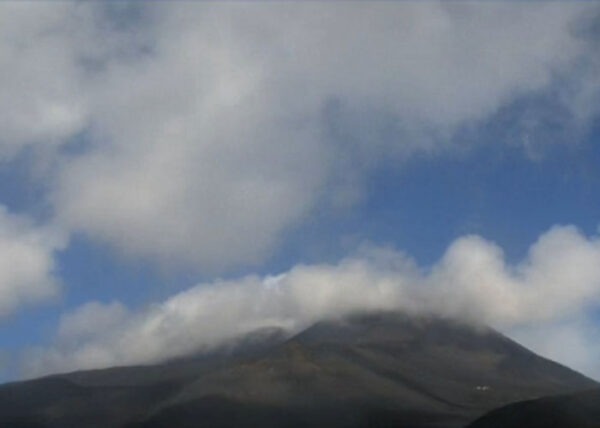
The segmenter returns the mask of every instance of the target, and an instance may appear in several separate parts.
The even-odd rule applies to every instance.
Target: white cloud
[[[588,239],[571,226],[557,226],[545,233],[530,249],[527,259],[515,266],[508,266],[499,247],[476,236],[463,237],[454,242],[434,270],[431,278],[435,289],[433,295],[440,299],[440,309],[453,315],[470,314],[477,319],[482,319],[500,326],[524,323],[534,323],[567,317],[600,303],[600,240],[596,237]],[[448,298],[454,303],[448,306]]]
[[[26,218],[8,213],[4,207],[0,205],[0,319],[9,315],[22,306],[49,299],[57,295],[59,282],[55,275],[55,267],[54,252],[65,244],[57,234],[47,229],[36,227]]]
[[[262,327],[279,327],[291,331],[296,331],[320,319],[333,315],[340,315],[362,309],[376,310],[403,307],[410,311],[411,298],[407,282],[395,272],[399,264],[410,266],[396,253],[393,260],[346,259],[337,265],[298,266],[282,275],[263,277],[249,276],[233,281],[219,281],[195,286],[141,312],[131,313],[118,303],[105,305],[95,302],[87,304],[64,316],[61,320],[56,345],[51,349],[32,350],[26,362],[26,370],[31,374],[39,374],[51,371],[153,362],[185,354],[203,348],[207,349]],[[401,274],[409,277],[408,269]]]
[[[103,305],[95,302],[63,317],[55,347],[31,351],[25,367],[29,374],[103,366],[153,362],[217,345],[260,327],[278,326],[294,332],[318,320],[364,310],[400,310],[408,312],[432,313],[486,323],[516,335],[527,345],[591,374],[597,374],[594,364],[600,357],[592,336],[583,330],[569,338],[577,345],[571,356],[557,351],[559,344],[541,340],[546,333],[557,340],[575,330],[556,329],[568,323],[583,322],[600,302],[600,241],[597,237],[587,238],[571,227],[555,227],[544,234],[531,247],[528,257],[516,266],[506,265],[500,248],[477,236],[461,237],[451,245],[442,259],[429,273],[423,273],[404,255],[389,249],[371,248],[333,265],[300,265],[281,275],[263,277],[249,276],[236,280],[197,285],[141,312],[128,312],[118,304]]]
[[[129,254],[216,271],[264,261],[289,229],[303,222],[317,205],[352,203],[366,170],[397,156],[444,146],[458,127],[485,119],[517,98],[551,89],[556,81],[572,83],[562,102],[583,122],[591,117],[589,90],[595,88],[595,72],[578,73],[580,60],[593,57],[593,47],[575,33],[582,19],[592,14],[595,6],[581,3],[489,4],[404,3],[280,4],[155,3],[139,5],[141,18],[126,16],[118,26],[110,5],[85,3],[25,4],[4,2],[1,13],[0,76],[1,135],[0,156],[10,157],[27,144],[61,146],[84,131],[91,143],[76,154],[59,158],[51,198],[61,222],[69,229],[80,230]],[[341,134],[331,139],[332,127]]]

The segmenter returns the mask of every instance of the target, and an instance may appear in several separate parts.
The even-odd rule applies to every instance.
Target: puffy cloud
[[[452,244],[441,261],[435,268],[431,278],[436,289],[433,294],[440,298],[440,309],[454,315],[471,314],[478,319],[483,319],[498,325],[513,325],[517,323],[531,323],[542,322],[571,315],[600,303],[600,240],[596,238],[587,239],[572,226],[557,227],[545,233],[530,249],[527,259],[515,266],[507,266],[499,247],[476,236],[462,237]],[[451,299],[454,305],[445,304],[447,297],[458,296]]]
[[[54,297],[57,293],[59,282],[55,275],[55,265],[54,254],[55,250],[60,249],[64,243],[60,236],[51,230],[37,227],[26,218],[8,213],[4,207],[0,205],[0,319],[9,315],[23,305],[41,301]]]
[[[26,145],[60,147],[69,154],[57,158],[51,200],[63,225],[113,245],[126,254],[170,262],[190,264],[213,272],[264,261],[289,229],[301,223],[316,206],[355,202],[355,189],[366,172],[384,159],[447,145],[455,129],[487,118],[516,99],[553,89],[558,80],[570,88],[561,101],[583,123],[592,116],[590,94],[596,92],[594,61],[589,63],[587,72],[580,72],[581,62],[593,57],[593,47],[579,30],[596,11],[594,5],[565,3],[505,4],[412,3],[278,4],[157,3],[116,5],[77,3],[42,5],[4,2],[1,6],[0,83],[4,89],[0,96],[1,124],[0,156],[9,157]]]
[[[209,284],[201,284],[139,312],[129,312],[117,302],[105,305],[97,302],[89,303],[64,316],[61,320],[56,345],[51,349],[31,350],[25,369],[32,375],[50,371],[152,362],[181,355],[201,349],[209,349],[246,333],[265,327],[279,327],[291,332],[296,331],[320,319],[364,309],[387,310],[403,307],[410,311],[411,298],[408,281],[397,274],[398,265],[409,266],[400,255],[394,254],[394,260],[347,259],[336,265],[297,266],[282,275],[265,277],[249,276],[233,281],[219,281]],[[401,274],[409,278],[408,270]]]
[[[580,351],[570,356],[557,352],[556,342],[540,340],[547,331],[556,340],[566,334],[561,326],[582,323],[600,303],[600,241],[597,237],[587,238],[572,227],[554,227],[532,245],[526,259],[514,266],[506,264],[500,249],[494,244],[476,236],[458,238],[449,248],[439,263],[427,272],[421,270],[406,256],[390,249],[370,248],[332,265],[298,265],[282,275],[265,277],[249,276],[237,280],[200,284],[140,312],[128,312],[118,304],[91,303],[63,317],[55,346],[30,352],[26,369],[31,374],[72,369],[159,361],[201,349],[209,349],[258,328],[276,326],[294,332],[316,321],[358,311],[391,310],[456,317],[477,323],[486,323],[518,336],[524,344],[592,374],[599,373],[590,369],[600,356],[593,345],[593,335],[586,335],[585,330],[571,337]],[[112,328],[116,319],[120,328]]]

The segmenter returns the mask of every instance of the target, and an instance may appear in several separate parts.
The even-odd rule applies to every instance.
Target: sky
[[[417,1],[245,2],[96,2],[0,1],[0,382],[52,373],[129,364],[148,364],[221,345],[257,328],[276,326],[294,333],[319,320],[365,310],[393,310],[448,317],[493,327],[535,351],[600,380],[600,49],[600,3],[584,1],[489,2],[491,1]]]

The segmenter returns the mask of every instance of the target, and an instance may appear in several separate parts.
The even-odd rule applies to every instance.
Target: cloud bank
[[[582,127],[590,119],[598,89],[594,47],[588,32],[589,17],[598,14],[593,4],[556,2],[528,4],[422,3],[325,3],[243,4],[81,3],[41,4],[4,2],[0,7],[0,58],[1,112],[0,157],[9,159],[28,148],[45,153],[52,190],[48,196],[61,226],[109,244],[126,255],[194,267],[208,273],[264,262],[291,229],[303,223],[314,210],[356,202],[365,175],[383,162],[396,162],[412,153],[448,150],[457,131],[484,121],[517,100],[554,91],[558,85],[569,89],[556,98],[571,119]]]
[[[564,226],[551,228],[532,245],[526,258],[516,265],[507,265],[500,248],[478,236],[461,237],[452,244],[438,263],[427,271],[420,269],[406,255],[388,248],[368,248],[335,264],[299,265],[280,275],[263,277],[249,276],[234,280],[200,284],[142,311],[130,311],[118,302],[104,304],[94,301],[62,317],[54,345],[30,351],[25,368],[28,374],[129,364],[152,363],[203,349],[207,350],[261,327],[279,327],[294,333],[319,320],[346,315],[355,311],[391,310],[451,317],[478,324],[485,323],[517,336],[524,344],[594,376],[600,376],[600,354],[589,328],[581,329],[574,327],[590,323],[591,314],[600,306],[600,237],[584,237],[575,227]],[[566,336],[570,352],[559,352],[558,345]]]

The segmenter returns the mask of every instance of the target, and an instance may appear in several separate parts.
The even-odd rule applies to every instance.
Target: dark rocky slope
[[[246,342],[232,353],[218,353],[211,356],[187,358],[155,366],[118,368],[74,373],[7,385],[0,387],[0,426],[19,428],[89,427],[168,428],[189,427],[289,426],[294,427],[324,426],[335,427],[461,427],[485,412],[511,402],[596,387],[594,382],[567,368],[538,356],[489,328],[478,330],[451,321],[429,318],[410,318],[397,314],[355,315],[345,320],[321,322],[288,340],[275,331]]]

